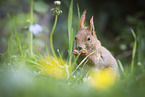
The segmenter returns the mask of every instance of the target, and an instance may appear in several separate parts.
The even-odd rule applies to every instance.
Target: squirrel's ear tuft
[[[94,31],[94,26],[93,19],[93,15],[92,18],[90,20],[90,24],[89,29],[90,31]]]
[[[93,20],[93,15],[91,19],[90,18],[90,23],[89,30],[93,36],[94,34],[95,36],[95,30]]]
[[[85,10],[82,15],[80,21],[80,30],[84,28],[84,24],[86,12],[86,10]]]

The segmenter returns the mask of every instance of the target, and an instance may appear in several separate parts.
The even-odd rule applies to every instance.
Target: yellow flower
[[[102,70],[93,70],[88,74],[90,78],[88,82],[90,82],[88,83],[95,87],[99,89],[101,89],[105,90],[112,86],[115,82],[117,77],[118,77],[118,73],[117,72],[110,69],[106,69]]]
[[[41,64],[40,68],[41,68],[42,73],[47,74],[50,76],[60,79],[64,79],[68,77],[69,77],[69,68],[66,61],[63,60],[58,58],[50,57],[49,58],[47,57],[43,60],[39,61],[39,64]]]

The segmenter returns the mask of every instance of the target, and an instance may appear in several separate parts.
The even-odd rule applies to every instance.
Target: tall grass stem
[[[77,3],[77,7],[78,17],[78,30],[79,32],[80,24],[80,9],[78,4]]]
[[[73,11],[73,0],[71,0],[70,8],[69,8],[68,21],[68,30],[69,44],[69,65],[71,65],[72,55],[73,39],[73,32],[72,25]]]
[[[30,30],[30,53],[32,58],[33,54],[33,41],[32,43],[33,39],[33,34]],[[30,21],[30,25],[33,25],[33,0],[31,0],[30,12],[30,16],[31,20]]]
[[[55,16],[55,21],[51,32],[50,35],[50,46],[52,54],[56,59],[56,56],[53,45],[53,35],[56,25],[58,17],[58,15]]]
[[[131,73],[133,73],[134,69],[134,63],[136,51],[137,45],[136,37],[135,33],[133,29],[131,29],[132,34],[134,38],[134,44],[132,53],[132,57],[131,68]]]

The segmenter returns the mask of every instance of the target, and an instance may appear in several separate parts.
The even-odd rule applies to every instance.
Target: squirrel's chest
[[[100,53],[95,53],[95,54],[88,56],[84,63],[86,65],[88,65],[92,67],[103,68],[104,68],[105,64],[104,65],[104,60]],[[79,63],[87,56],[81,55],[80,56],[78,60],[78,64]]]

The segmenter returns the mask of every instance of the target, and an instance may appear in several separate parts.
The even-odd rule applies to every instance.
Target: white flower
[[[33,24],[35,25],[31,25],[29,28],[29,32],[30,30],[33,34],[37,34],[43,31],[43,28],[38,24]]]
[[[137,65],[140,66],[143,64],[140,62],[138,62]]]
[[[29,18],[28,20],[25,21],[30,22]]]
[[[61,3],[61,1],[54,1],[54,5],[60,5]]]

